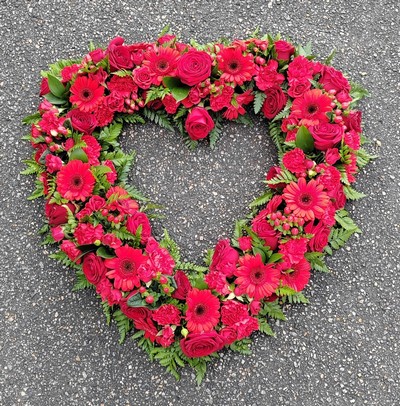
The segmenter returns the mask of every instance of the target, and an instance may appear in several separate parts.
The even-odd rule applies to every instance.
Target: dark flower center
[[[128,274],[132,273],[133,272],[135,268],[133,263],[129,260],[123,260],[121,263],[121,269],[123,273]]]
[[[237,61],[234,61],[230,62],[228,66],[231,73],[235,73],[235,72],[239,71],[240,67],[240,65]]]
[[[83,180],[81,175],[76,175],[72,178],[71,182],[71,186],[75,188],[80,188],[82,186],[83,182]]]
[[[313,114],[317,112],[318,110],[318,106],[316,105],[309,105],[307,109],[307,111],[309,114]]]
[[[84,89],[81,94],[82,99],[86,100],[87,101],[91,99],[92,97],[92,93],[90,89]]]
[[[203,316],[206,311],[206,309],[204,305],[202,304],[200,304],[196,306],[194,311],[197,316]]]
[[[264,282],[265,277],[265,273],[262,269],[259,268],[253,269],[250,274],[250,279],[252,283],[256,285],[261,284]]]
[[[162,71],[167,70],[169,65],[167,61],[163,60],[162,60],[160,61],[159,61],[158,65],[158,69]]]
[[[300,199],[301,203],[303,203],[305,205],[310,205],[312,202],[312,197],[308,194],[305,194],[301,195]]]

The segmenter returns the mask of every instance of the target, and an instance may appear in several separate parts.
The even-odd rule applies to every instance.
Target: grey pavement
[[[389,405],[400,405],[399,290],[399,227],[400,158],[399,133],[399,61],[398,52],[399,6],[397,0],[301,1],[278,0],[170,1],[150,1],[143,2],[107,0],[24,1],[2,0],[0,4],[0,287],[0,405],[139,405],[241,405],[252,406],[285,405]],[[105,45],[118,33],[129,42],[152,40],[168,21],[184,41],[193,38],[205,42],[224,36],[232,39],[245,37],[258,25],[264,31],[279,32],[303,44],[311,39],[316,54],[324,58],[334,46],[338,50],[334,65],[368,88],[372,96],[361,104],[364,115],[365,135],[373,140],[368,149],[381,156],[358,177],[357,188],[369,197],[347,206],[363,233],[328,260],[332,274],[315,274],[309,287],[310,305],[288,309],[288,321],[274,326],[276,339],[255,334],[252,355],[246,357],[228,352],[211,364],[202,386],[197,387],[191,369],[184,369],[178,383],[131,341],[119,346],[116,326],[107,327],[93,291],[72,293],[73,273],[47,257],[37,232],[44,218],[42,201],[25,201],[33,187],[33,178],[18,175],[23,168],[21,160],[31,156],[30,146],[19,139],[29,130],[20,125],[21,118],[34,111],[38,103],[39,71],[57,59],[84,56],[89,39]],[[231,234],[234,220],[246,214],[246,205],[261,191],[263,174],[276,159],[265,124],[259,119],[252,128],[226,123],[223,138],[213,153],[205,145],[192,154],[186,150],[179,137],[151,125],[125,128],[124,147],[138,149],[138,164],[132,171],[132,181],[154,200],[164,205],[166,218],[154,224],[158,235],[165,226],[181,246],[186,259],[199,261],[204,251],[220,238]]]

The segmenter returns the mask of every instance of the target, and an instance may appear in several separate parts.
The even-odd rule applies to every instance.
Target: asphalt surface
[[[397,1],[278,1],[153,1],[139,2],[102,0],[84,1],[4,1],[0,2],[0,175],[0,405],[215,405],[242,404],[247,406],[288,405],[400,405],[399,292],[399,191],[399,68],[398,47],[399,7]],[[19,139],[28,131],[20,123],[21,119],[35,110],[38,102],[39,71],[57,59],[82,56],[90,39],[105,45],[118,33],[131,42],[153,39],[168,21],[184,41],[193,38],[203,42],[223,37],[243,38],[259,25],[262,31],[279,32],[302,44],[312,39],[315,53],[324,59],[334,46],[339,50],[333,64],[369,89],[372,97],[363,102],[365,133],[372,141],[370,149],[381,157],[359,176],[357,187],[369,197],[347,206],[363,232],[329,260],[332,274],[315,275],[308,291],[312,303],[288,310],[288,322],[275,325],[276,339],[256,335],[252,355],[247,357],[226,352],[211,365],[202,386],[196,387],[190,368],[183,369],[181,382],[177,382],[131,342],[119,346],[116,328],[107,326],[92,291],[72,293],[73,273],[48,258],[37,234],[43,219],[43,201],[25,201],[33,187],[33,178],[18,175],[23,168],[21,160],[31,156],[30,146]],[[132,179],[147,195],[165,206],[166,218],[155,224],[156,233],[165,226],[180,244],[186,259],[195,260],[221,236],[230,236],[234,220],[246,214],[246,206],[261,189],[263,174],[275,160],[275,150],[269,141],[265,124],[258,120],[253,128],[225,125],[224,137],[214,152],[205,147],[190,154],[178,137],[151,125],[126,128],[123,142],[126,148],[138,148],[138,165],[132,172]]]

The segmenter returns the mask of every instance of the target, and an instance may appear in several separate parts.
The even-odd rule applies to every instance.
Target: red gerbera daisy
[[[126,245],[115,250],[117,257],[112,259],[106,259],[104,263],[107,268],[112,269],[105,275],[114,280],[114,286],[116,289],[120,289],[124,291],[130,291],[135,287],[140,287],[140,281],[137,270],[147,259],[140,249],[135,249]]]
[[[255,66],[252,54],[243,55],[240,48],[224,48],[217,54],[218,66],[219,70],[223,72],[220,78],[228,82],[233,82],[241,86],[245,81],[249,81],[255,73]]]
[[[291,115],[292,117],[301,119],[301,124],[310,125],[315,125],[322,121],[323,122],[328,122],[328,118],[326,115],[327,112],[332,110],[331,103],[331,99],[319,89],[314,89],[306,92],[300,97],[295,99],[292,106],[292,111]]]
[[[238,286],[236,291],[239,295],[246,293],[250,298],[254,298],[255,300],[259,300],[269,296],[274,293],[279,284],[280,271],[276,269],[274,264],[264,264],[260,254],[253,256],[247,254],[239,259],[239,266],[235,272],[237,278],[235,282]]]
[[[143,64],[148,66],[151,72],[154,73],[153,83],[156,85],[159,85],[164,77],[169,76],[175,76],[176,74],[177,64],[180,56],[179,52],[171,48],[159,48],[157,51],[153,50],[147,53],[143,62]]]
[[[220,314],[219,312],[220,302],[217,297],[212,294],[210,290],[201,290],[194,288],[187,294],[187,302],[188,308],[186,313],[187,327],[189,331],[198,333],[211,331],[213,328],[219,322]]]
[[[90,164],[77,160],[73,160],[61,168],[57,175],[57,190],[63,198],[70,200],[79,200],[84,201],[91,195],[96,180],[90,170]]]
[[[70,99],[69,99],[71,103],[76,104],[81,111],[90,112],[94,111],[99,103],[101,102],[104,91],[104,87],[102,86],[96,81],[85,76],[79,76],[75,81],[70,90],[71,94]]]
[[[307,284],[310,278],[310,271],[311,267],[309,263],[306,259],[301,259],[297,264],[292,264],[290,269],[282,269],[282,273],[281,277],[282,285],[287,286],[299,292],[303,290]]]
[[[304,178],[300,178],[297,183],[292,181],[284,190],[283,197],[294,216],[301,217],[307,220],[312,220],[315,218],[321,218],[330,201],[328,195],[323,191],[324,187],[323,185],[319,184],[313,179],[307,183]]]

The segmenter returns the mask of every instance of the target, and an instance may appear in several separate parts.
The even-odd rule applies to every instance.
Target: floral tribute
[[[356,173],[373,158],[362,147],[361,112],[355,109],[357,102],[368,93],[330,65],[333,54],[323,63],[315,61],[310,49],[270,35],[260,36],[256,33],[247,40],[223,41],[201,45],[192,40],[188,45],[165,31],[154,43],[126,43],[122,37],[114,38],[106,48],[91,46],[90,52],[80,60],[60,60],[44,72],[40,90],[41,101],[37,112],[23,120],[32,127],[27,138],[34,148],[34,158],[25,161],[28,166],[23,174],[37,174],[36,187],[30,199],[45,196],[46,223],[41,231],[45,236],[44,244],[57,244],[60,250],[51,256],[77,271],[74,290],[91,287],[100,299],[108,324],[114,318],[120,334],[121,343],[130,333],[140,346],[178,378],[178,368],[190,364],[196,371],[199,383],[204,376],[207,362],[224,348],[248,353],[251,334],[257,330],[272,336],[271,320],[286,320],[284,310],[288,305],[308,302],[303,293],[313,270],[327,272],[324,256],[343,246],[352,234],[360,231],[344,209],[347,199],[360,199],[363,195],[352,188]],[[126,181],[135,154],[121,151],[118,139],[124,123],[144,123],[147,119],[171,130],[177,128],[189,149],[208,139],[213,149],[221,133],[222,119],[250,124],[251,113],[265,116],[279,155],[279,164],[270,168],[266,176],[264,193],[251,203],[248,218],[236,221],[233,238],[221,240],[208,252],[203,266],[182,261],[178,248],[167,232],[158,241],[153,234],[150,220],[156,207]]]

